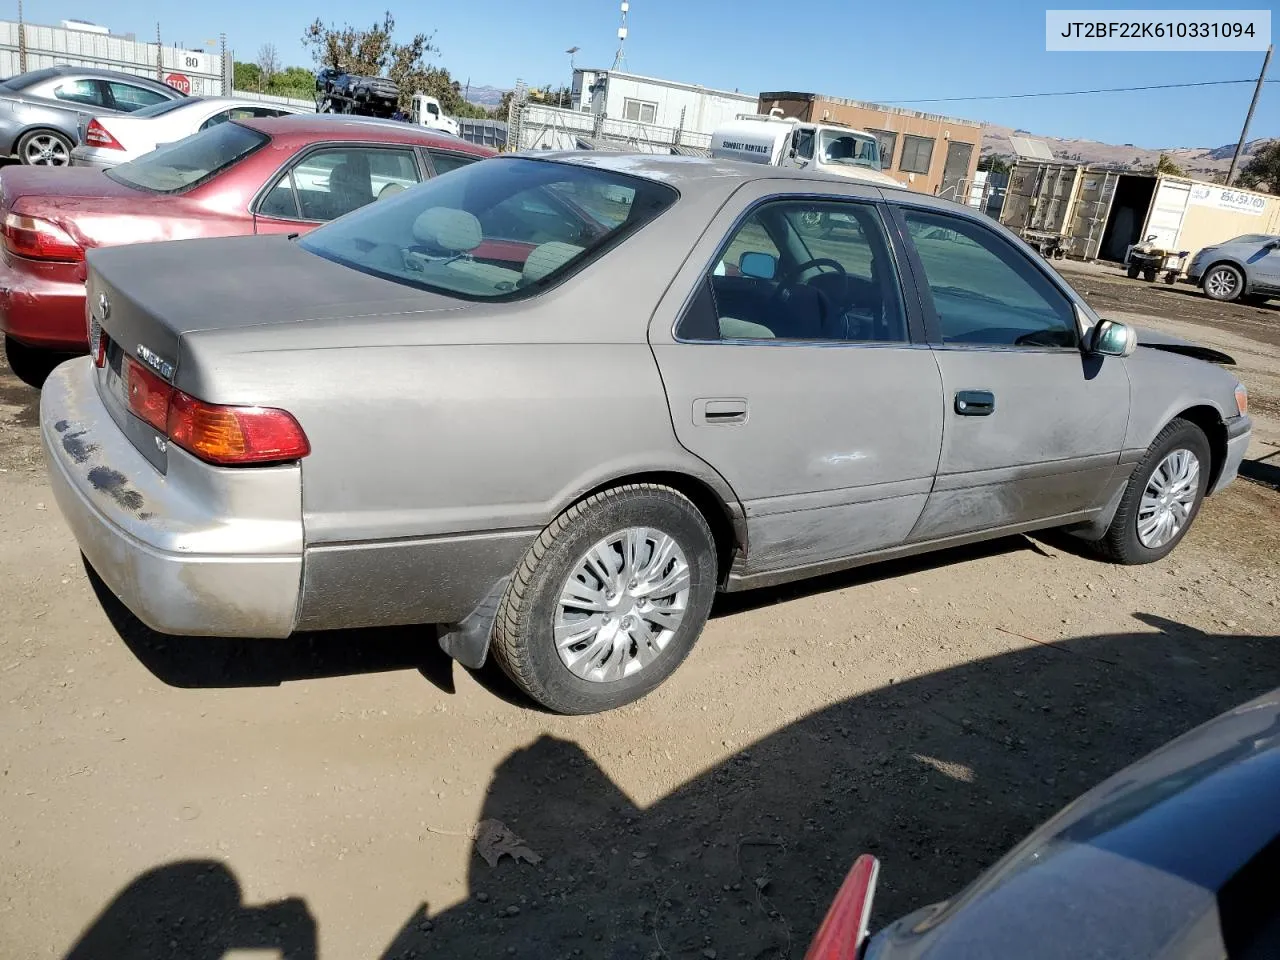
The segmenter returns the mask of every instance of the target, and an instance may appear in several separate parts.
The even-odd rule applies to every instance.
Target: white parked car
[[[160,145],[178,141],[199,131],[230,120],[269,117],[308,112],[288,105],[235,98],[196,98],[192,97],[154,105],[127,115],[95,116],[83,123],[79,131],[79,144],[71,153],[72,165],[105,169],[114,167],[150,152]]]

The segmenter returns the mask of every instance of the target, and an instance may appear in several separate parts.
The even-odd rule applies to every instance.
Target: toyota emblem
[[[104,292],[99,294],[98,305],[101,321],[106,321],[110,315],[110,302],[107,294]]]

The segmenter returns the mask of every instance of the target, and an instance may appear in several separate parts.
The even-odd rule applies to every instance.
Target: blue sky
[[[1049,53],[1044,50],[1044,6],[1012,0],[972,0],[964,5],[936,0],[873,4],[842,0],[808,0],[803,4],[740,0],[732,4],[691,0],[632,0],[626,58],[631,72],[744,91],[791,89],[879,101],[1000,93],[1012,93],[1257,77],[1262,53]],[[619,16],[617,0],[543,0],[536,4],[502,0],[407,4],[390,1],[359,5],[331,0],[276,0],[269,4],[240,0],[206,4],[132,0],[27,0],[24,9],[28,22],[56,23],[62,17],[81,18],[150,37],[159,19],[164,39],[196,47],[225,28],[238,59],[252,60],[263,42],[274,42],[285,64],[310,65],[299,39],[306,24],[317,15],[328,21],[372,22],[389,5],[403,34],[434,29],[441,63],[462,81],[509,88],[519,77],[533,84],[568,82],[568,46],[579,46],[578,65],[611,65]],[[1235,141],[1252,92],[1251,84],[1225,87],[1011,101],[907,104],[919,109],[1024,128],[1037,133],[1149,146],[1217,146]],[[1266,85],[1249,137],[1280,136],[1280,82]],[[1091,0],[1090,7],[1132,8],[1137,2],[1110,4]],[[1280,63],[1273,62],[1271,76],[1280,79]]]

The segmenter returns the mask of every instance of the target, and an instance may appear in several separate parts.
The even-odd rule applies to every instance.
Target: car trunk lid
[[[274,324],[297,324],[364,315],[458,309],[463,301],[416,290],[343,267],[303,250],[285,236],[206,239],[96,249],[88,254],[87,300],[92,348],[95,335],[105,336],[103,358],[98,374],[102,394],[113,398],[112,413],[124,429],[128,415],[127,366],[131,358],[179,389],[192,390],[196,371],[183,368],[182,337],[200,331],[223,331]],[[160,434],[150,436],[127,423],[129,436],[161,470],[164,462],[154,454]],[[220,397],[202,396],[201,400],[221,403]]]

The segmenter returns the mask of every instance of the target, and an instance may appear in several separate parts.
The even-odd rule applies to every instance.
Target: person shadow
[[[186,860],[159,867],[138,877],[102,912],[66,955],[66,960],[220,960],[233,951],[270,951],[281,960],[317,960],[317,924],[303,900],[291,898],[258,906],[244,905],[239,883],[227,865],[211,860]]]
[[[777,960],[801,957],[850,865],[861,852],[874,853],[882,862],[872,928],[958,892],[1057,809],[1164,742],[1275,686],[1280,670],[1280,638],[1208,634],[1171,620],[1136,613],[1143,629],[1025,645],[858,694],[808,715],[742,748],[649,805],[638,804],[576,742],[545,735],[499,762],[480,806],[477,834],[499,823],[511,842],[492,865],[476,850],[469,860],[466,899],[442,910],[422,902],[386,940],[377,960],[464,957]],[[230,865],[188,861],[161,867],[131,884],[91,925],[66,960],[154,960],[159,957],[221,958],[226,951],[251,946],[276,950],[287,959],[315,957],[316,923],[301,900],[246,907]],[[636,728],[629,755],[634,777],[661,776],[678,745]],[[386,829],[417,832],[419,824],[387,824]]]

